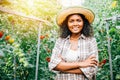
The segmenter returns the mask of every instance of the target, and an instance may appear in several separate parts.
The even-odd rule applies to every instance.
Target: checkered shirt
[[[49,63],[49,69],[54,72],[56,72],[57,76],[56,74],[55,80],[93,80],[93,76],[96,74],[97,68],[98,67],[93,67],[79,68],[83,73],[84,74],[78,74],[64,73],[59,71],[55,71],[53,70],[62,60],[59,56],[57,56],[61,54],[63,59],[64,59],[64,58],[69,46],[70,46],[70,42],[69,39],[70,41],[70,36],[66,37],[68,38],[58,38],[53,49],[51,59]],[[92,54],[95,54],[97,58],[98,61],[98,52],[96,40],[94,37],[86,37],[82,34],[79,38],[79,43],[78,41],[79,45],[78,43],[78,49],[80,50],[79,52],[79,56],[78,61],[82,61],[86,59],[86,58]]]

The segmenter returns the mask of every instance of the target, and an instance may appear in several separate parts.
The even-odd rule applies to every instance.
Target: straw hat
[[[78,13],[79,14],[83,14],[89,22],[90,23],[92,23],[95,17],[94,13],[89,9],[81,7],[70,7],[66,9],[65,9],[58,14],[56,21],[59,26],[61,26],[61,25],[66,18],[68,16],[72,14]]]

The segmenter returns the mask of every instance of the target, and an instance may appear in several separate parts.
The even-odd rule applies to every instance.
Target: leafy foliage
[[[118,70],[120,69],[119,65],[120,65],[119,63],[117,63],[119,59],[119,54],[120,50],[119,46],[120,42],[120,37],[118,36],[120,31],[120,29],[116,27],[119,26],[119,21],[115,20],[115,17],[112,16],[116,16],[120,14],[120,3],[119,5],[120,1],[118,0],[98,0],[97,2],[94,0],[88,0],[88,3],[86,3],[86,6],[90,7],[94,12],[96,17],[93,25],[94,27],[95,33],[95,37],[97,38],[99,53],[99,60],[102,61],[104,59],[108,60],[107,61],[107,63],[103,66],[100,68],[99,68],[97,76],[97,80],[110,80],[110,72],[109,61],[108,48],[107,43],[108,45],[107,39],[108,41],[106,27],[106,21],[104,21],[108,18],[109,18],[113,17],[111,21],[108,22],[109,26],[109,32],[108,32],[110,36],[109,40],[110,40],[112,60],[113,74],[114,80],[120,79],[119,76],[120,76]],[[96,3],[95,5],[91,5],[95,3]]]
[[[4,7],[12,10],[18,12],[20,11],[26,15],[31,16],[35,16],[43,20],[50,22],[49,24],[47,23],[40,23],[42,24],[41,26],[39,22],[32,20],[27,19],[23,17],[17,16],[11,14],[7,14],[2,12],[0,12],[0,72],[0,80],[13,80],[14,77],[18,80],[34,80],[35,78],[36,57],[37,51],[37,41],[39,37],[40,39],[40,55],[38,75],[38,80],[53,80],[55,74],[49,71],[48,66],[48,65],[52,51],[52,49],[54,46],[55,41],[58,35],[58,28],[55,23],[55,18],[57,13],[61,8],[61,7],[56,1],[56,0],[20,0],[0,0],[0,5]],[[88,7],[94,11],[96,17],[95,18],[93,25],[96,39],[97,38],[99,53],[99,62],[104,61],[104,65],[99,68],[97,75],[97,80],[110,80],[110,79],[109,58],[107,44],[108,44],[107,39],[108,41],[106,27],[105,22],[106,24],[105,19],[120,14],[120,1],[118,0],[90,0],[86,0],[84,6]],[[120,50],[120,35],[119,37],[120,32],[119,25],[120,27],[120,22],[115,19],[114,19],[110,21],[109,22],[109,32],[111,44],[111,49],[113,69],[113,75],[115,80],[120,79],[120,61],[119,63],[120,58],[119,54]],[[41,31],[41,36],[38,37],[38,27],[42,28]]]

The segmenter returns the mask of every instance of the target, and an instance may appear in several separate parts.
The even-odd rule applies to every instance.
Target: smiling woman
[[[57,40],[53,49],[51,59],[49,65],[50,70],[55,71],[57,71],[57,75],[55,79],[56,80],[94,80],[97,68],[98,60],[98,53],[96,40],[94,36],[93,37],[93,32],[91,24],[93,22],[94,18],[94,14],[91,10],[81,7],[72,7],[65,9],[59,13],[59,14],[57,17],[57,23],[60,28],[60,36]]]
[[[78,14],[73,14],[75,15],[70,15],[70,17],[68,19],[68,27],[70,31],[74,34],[78,34],[77,33],[80,35],[82,33],[80,33],[83,27],[83,21],[82,17]]]

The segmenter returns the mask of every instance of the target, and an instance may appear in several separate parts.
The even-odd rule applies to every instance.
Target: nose
[[[76,21],[74,21],[73,25],[78,25],[78,22]]]

